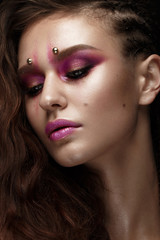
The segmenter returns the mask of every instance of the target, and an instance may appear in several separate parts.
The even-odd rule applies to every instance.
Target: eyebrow
[[[76,52],[82,50],[100,50],[92,46],[84,44],[79,44],[74,46],[73,46],[65,49],[60,52],[56,57],[58,61],[60,61],[71,55]],[[22,75],[26,73],[33,72],[38,72],[37,69],[39,68],[36,66],[34,66],[34,62],[32,65],[28,65],[26,62],[26,64],[19,68],[18,71],[18,75]]]
[[[76,45],[68,48],[61,51],[57,57],[57,60],[60,61],[76,52],[82,50],[88,50],[86,49],[91,50],[98,50],[98,49],[92,46],[83,44],[78,44],[80,45]]]
[[[41,71],[39,71],[37,66],[33,64],[31,65],[33,66],[31,66],[26,63],[26,64],[19,68],[17,72],[18,73],[18,77],[19,76],[31,73],[38,73]]]

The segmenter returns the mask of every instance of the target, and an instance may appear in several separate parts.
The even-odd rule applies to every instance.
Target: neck
[[[138,126],[139,130],[134,133],[133,136],[121,145],[118,150],[116,149],[113,154],[104,159],[99,160],[96,167],[96,160],[94,163],[94,168],[98,168],[102,178],[104,180],[106,188],[104,196],[106,208],[106,226],[110,236],[111,240],[121,240],[119,239],[128,240],[160,240],[160,223],[159,200],[159,194],[157,174],[153,153],[148,121],[143,121],[143,127]],[[141,123],[137,124],[141,126]]]
[[[150,164],[150,168],[146,168],[146,162],[148,157],[147,155],[143,164],[137,168],[136,161],[138,158],[133,162],[129,164],[127,171],[121,169],[121,171],[115,167],[110,166],[104,176],[107,188],[105,191],[106,217],[106,225],[112,240],[120,239],[127,240],[145,239],[154,240],[160,239],[160,226],[159,205],[158,182],[156,172],[154,164]]]

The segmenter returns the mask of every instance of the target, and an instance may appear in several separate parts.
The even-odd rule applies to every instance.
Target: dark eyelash
[[[67,73],[66,76],[67,78],[72,79],[74,80],[75,78],[75,80],[80,79],[84,77],[88,74],[90,70],[93,66],[89,65],[90,66],[87,66],[83,68],[78,69]]]
[[[67,78],[75,80],[80,79],[86,76],[93,66],[89,65],[90,66],[87,66],[83,68],[78,69],[67,73],[66,76]],[[26,88],[25,90],[25,94],[26,94],[31,97],[33,97],[39,94],[41,91],[43,87],[43,84],[39,84],[39,85],[34,86],[30,88]]]
[[[37,85],[27,89],[26,90],[25,92],[28,96],[33,97],[39,94],[41,91],[43,87],[43,84],[38,84],[40,85]]]

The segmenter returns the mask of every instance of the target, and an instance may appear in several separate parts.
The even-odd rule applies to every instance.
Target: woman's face
[[[60,164],[64,166],[75,166],[83,163],[90,164],[105,160],[108,157],[123,150],[122,148],[127,147],[128,142],[136,128],[138,97],[138,80],[136,77],[136,68],[133,63],[124,58],[121,53],[121,42],[118,37],[103,29],[99,23],[89,21],[83,16],[60,17],[57,15],[44,19],[32,25],[26,30],[22,36],[19,47],[19,70],[20,80],[25,90],[25,104],[27,116],[30,123],[36,133],[52,157]],[[27,58],[32,58],[32,64],[27,64]],[[58,48],[58,53],[51,50],[56,47]]]

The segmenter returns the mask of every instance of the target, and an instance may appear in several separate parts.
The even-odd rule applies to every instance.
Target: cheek
[[[80,99],[83,99],[82,104],[83,102],[83,107],[82,111],[86,121],[89,121],[92,126],[95,124],[97,129],[102,129],[102,133],[106,125],[119,131],[119,126],[123,126],[128,128],[132,125],[132,121],[136,121],[137,103],[137,94],[135,80],[133,76],[128,76],[130,75],[119,70],[119,74],[114,74],[110,72],[103,74],[98,73],[85,87],[86,91],[80,91]]]
[[[25,106],[26,112],[27,117],[32,127],[34,128],[35,122],[37,122],[37,118],[39,115],[39,99],[38,97],[34,97],[36,98],[28,99],[26,98]]]
[[[104,110],[111,109],[113,110],[113,106],[114,108],[115,106],[119,108],[125,105],[126,107],[127,103],[127,95],[128,91],[126,88],[126,86],[120,86],[119,82],[113,81],[111,83],[107,82],[107,79],[102,79],[102,81],[100,81],[92,86],[93,87],[86,86],[86,89],[89,91],[85,92],[85,91],[80,94],[80,99],[83,99],[83,106],[87,107],[91,109],[89,110],[94,112],[93,113],[94,115],[97,111],[103,113]],[[90,108],[91,106],[94,108]]]
[[[98,106],[99,109],[104,108],[105,108],[109,110],[113,110],[114,107],[120,109],[124,108],[123,109],[129,105],[133,104],[133,106],[136,102],[136,86],[134,82],[135,80],[134,78],[129,76],[129,74],[120,72],[120,73],[115,75],[111,74],[106,74],[107,77],[106,77],[100,81],[99,80],[99,85],[96,86],[96,89],[93,95],[94,100],[95,99],[94,103]]]

